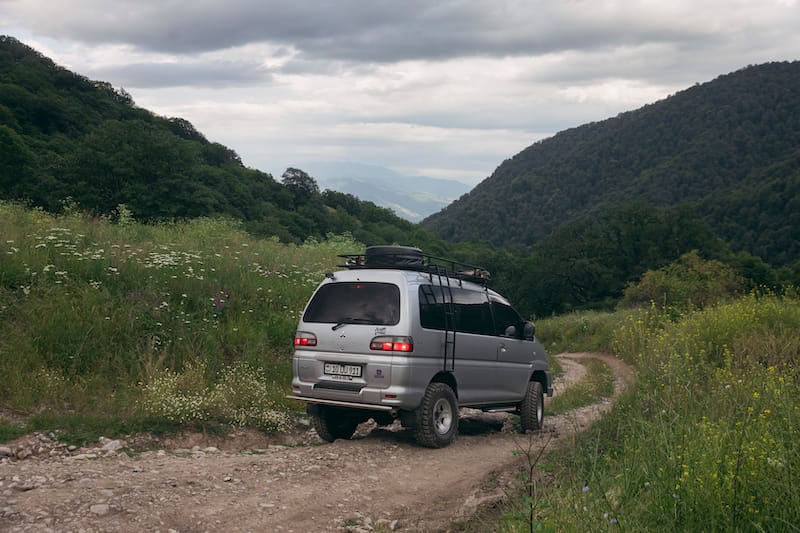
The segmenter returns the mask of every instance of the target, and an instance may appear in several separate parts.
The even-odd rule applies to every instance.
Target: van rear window
[[[398,286],[390,283],[364,282],[338,282],[323,285],[317,292],[308,306],[303,317],[304,322],[319,323],[348,323],[374,325],[396,325],[400,318],[400,292]]]

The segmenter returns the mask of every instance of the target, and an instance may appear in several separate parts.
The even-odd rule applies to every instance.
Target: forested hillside
[[[536,144],[501,165],[492,177],[423,225],[458,243],[445,242],[423,228],[356,196],[320,189],[313,177],[299,169],[287,169],[279,179],[244,165],[234,150],[208,140],[185,119],[162,117],[138,107],[124,90],[74,74],[11,37],[0,37],[0,198],[57,213],[86,212],[115,221],[163,222],[213,216],[229,217],[250,234],[296,243],[349,232],[359,245],[394,243],[419,246],[433,255],[445,255],[490,268],[494,275],[492,286],[509,297],[527,316],[544,316],[573,309],[613,307],[628,286],[649,270],[660,269],[696,249],[703,258],[722,261],[742,277],[742,289],[765,286],[776,289],[800,282],[800,71],[797,63],[756,66],[688,90],[666,100],[610,120],[569,130]]]
[[[800,62],[783,62],[749,67],[685,90],[659,102],[607,120],[570,129],[535,144],[501,164],[491,176],[447,208],[423,221],[422,226],[450,241],[484,240],[497,245],[534,245],[566,223],[593,217],[635,200],[656,206],[684,206],[704,220],[735,249],[757,255],[774,265],[787,265],[800,259]]]
[[[0,36],[0,198],[16,200],[54,212],[60,211],[67,199],[98,215],[113,215],[121,203],[138,220],[154,221],[203,216],[225,215],[243,221],[245,229],[257,235],[276,236],[288,243],[332,233],[350,232],[360,241],[368,244],[401,241],[437,249],[436,240],[420,227],[398,217],[390,211],[345,193],[320,191],[312,177],[295,169],[279,183],[269,174],[244,166],[234,150],[207,139],[185,119],[159,116],[136,106],[128,92],[101,81],[94,81],[66,70],[12,37]]]

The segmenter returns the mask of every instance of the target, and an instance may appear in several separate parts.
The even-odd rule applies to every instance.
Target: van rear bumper
[[[388,412],[394,411],[398,408],[392,406],[371,404],[334,400],[314,398],[291,395],[287,395],[286,398],[316,404],[329,405],[339,407],[354,408],[368,410],[384,411]]]

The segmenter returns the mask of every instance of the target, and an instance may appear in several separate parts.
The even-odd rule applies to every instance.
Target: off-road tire
[[[441,448],[447,446],[453,441],[458,429],[458,407],[457,400],[453,391],[449,386],[443,383],[431,383],[427,387],[420,406],[416,412],[416,419],[413,431],[417,443],[422,446],[432,448]]]
[[[360,421],[352,416],[345,411],[325,406],[319,406],[311,415],[312,421],[317,433],[321,439],[327,442],[332,442],[338,439],[349,439],[355,431]]]
[[[537,381],[529,381],[527,388],[526,393],[519,407],[520,413],[520,431],[524,433],[541,429],[543,425],[543,418],[544,414],[543,409],[544,403],[543,388],[541,383]]]

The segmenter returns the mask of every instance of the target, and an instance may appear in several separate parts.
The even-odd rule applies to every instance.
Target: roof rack
[[[338,266],[350,269],[391,269],[417,271],[430,274],[443,275],[456,279],[475,282],[487,285],[491,278],[490,272],[485,268],[458,261],[425,254],[418,248],[405,246],[368,246],[363,254],[342,254],[337,257],[345,258],[345,264]]]

